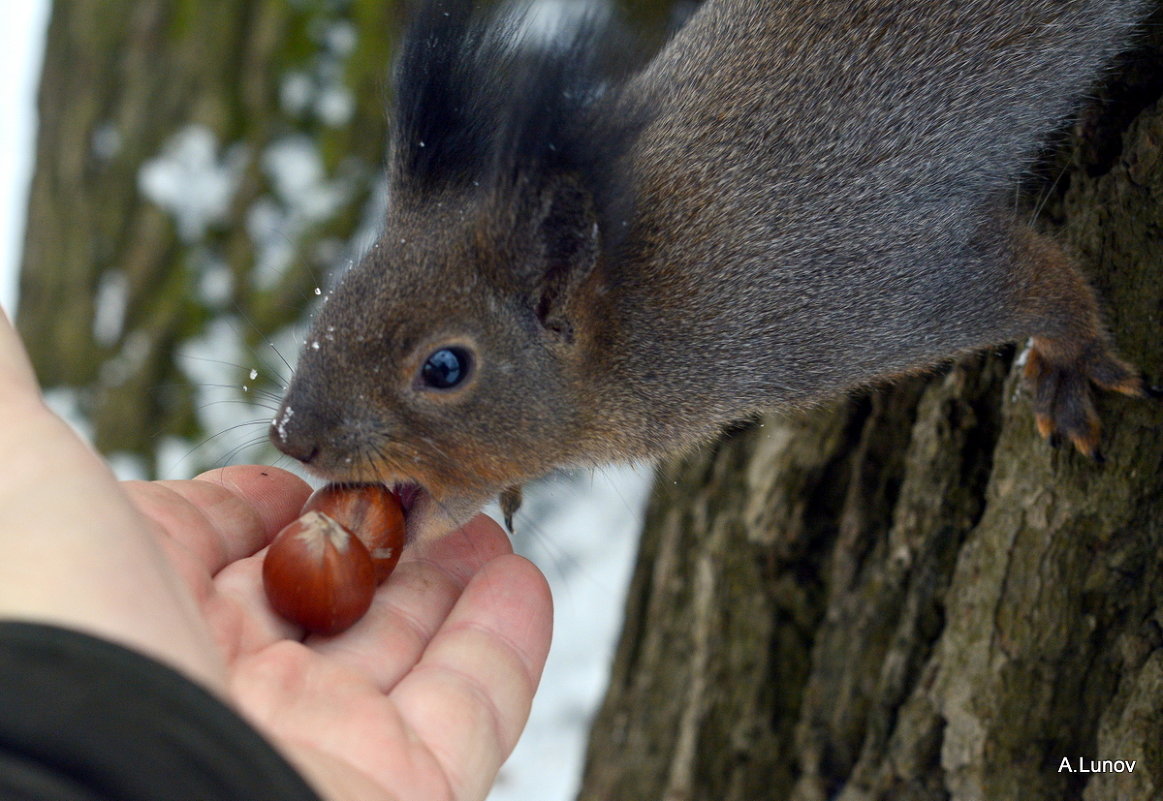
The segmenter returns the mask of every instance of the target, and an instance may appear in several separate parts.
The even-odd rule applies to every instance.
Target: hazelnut
[[[329,484],[315,491],[308,499],[303,508],[303,512],[316,511],[327,515],[358,537],[368,549],[375,565],[377,583],[383,582],[393,571],[400,557],[405,537],[405,520],[402,505],[395,494],[379,483],[358,484]]]
[[[265,591],[273,609],[284,618],[316,633],[335,634],[347,629],[362,617],[370,607],[377,583],[375,566],[367,548],[359,538],[326,514],[316,511],[308,511],[280,531],[270,546],[263,564],[263,582]]]

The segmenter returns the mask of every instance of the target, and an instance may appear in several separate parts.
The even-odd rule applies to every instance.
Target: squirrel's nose
[[[273,445],[281,452],[305,464],[311,463],[318,455],[320,450],[318,438],[312,433],[313,426],[303,425],[303,421],[293,422],[296,413],[290,405],[284,404],[270,424],[269,437]]]

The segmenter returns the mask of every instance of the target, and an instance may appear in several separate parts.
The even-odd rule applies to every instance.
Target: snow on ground
[[[564,474],[527,488],[525,502],[515,522],[515,549],[539,566],[551,584],[555,607],[554,642],[527,727],[512,757],[503,769],[488,801],[568,801],[575,797],[581,773],[589,723],[606,685],[615,643],[620,632],[625,595],[637,546],[643,510],[653,476],[653,468],[618,467]]]

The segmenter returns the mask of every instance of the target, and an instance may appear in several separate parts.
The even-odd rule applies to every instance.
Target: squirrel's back
[[[684,391],[692,406],[710,405],[724,364],[740,364],[732,386],[763,406],[775,394],[793,403],[817,397],[821,386],[844,386],[937,360],[956,350],[980,347],[1024,334],[1008,330],[996,289],[1008,269],[1006,223],[998,218],[1012,202],[1020,174],[1112,57],[1122,48],[1144,5],[1140,0],[989,0],[914,2],[895,0],[714,0],[705,5],[635,83],[656,114],[634,150],[638,213],[630,259],[615,268],[627,290],[621,314],[633,328],[668,335],[656,358],[638,353],[665,371],[669,361],[662,352],[686,337],[705,358],[672,367],[687,372],[707,366],[697,398]],[[646,334],[633,337],[636,348],[659,340]],[[840,323],[857,335],[837,338]]]

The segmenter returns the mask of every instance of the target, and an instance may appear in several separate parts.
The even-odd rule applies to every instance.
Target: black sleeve
[[[168,667],[116,644],[66,629],[32,623],[0,622],[0,799],[7,801],[172,801],[320,801],[317,795],[283,758],[238,715],[204,689]]]

